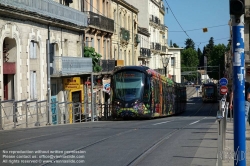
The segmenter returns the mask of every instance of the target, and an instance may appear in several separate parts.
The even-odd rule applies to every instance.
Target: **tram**
[[[205,102],[217,102],[218,98],[217,84],[211,83],[206,83],[208,84],[203,84],[202,87],[202,101]]]
[[[183,85],[175,83],[170,79],[165,77],[153,70],[147,67],[143,66],[126,66],[115,68],[111,80],[111,92],[112,114],[112,118],[138,117],[143,118],[149,118],[160,117],[177,114],[185,111],[186,105],[186,87]]]

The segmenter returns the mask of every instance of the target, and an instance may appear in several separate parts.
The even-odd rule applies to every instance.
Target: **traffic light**
[[[245,0],[230,0],[230,15],[237,15],[239,16],[245,13]]]

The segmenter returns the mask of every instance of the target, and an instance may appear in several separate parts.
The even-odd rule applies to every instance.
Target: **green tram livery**
[[[175,83],[170,79],[165,77],[153,70],[147,67],[143,66],[126,66],[122,67],[117,67],[112,74],[111,85],[112,114],[113,118],[138,117],[145,118],[150,118],[159,117],[177,114],[185,111],[186,107],[186,87],[180,84]]]

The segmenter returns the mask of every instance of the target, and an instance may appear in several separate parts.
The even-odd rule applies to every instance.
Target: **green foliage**
[[[94,51],[96,50],[92,47],[84,47],[84,57],[87,57],[92,58],[93,70],[95,72],[99,72],[103,69],[102,68],[99,64],[100,64],[100,61],[101,55]]]
[[[186,49],[190,48],[195,49],[195,44],[192,39],[188,38],[190,39],[186,39],[185,44],[186,45],[185,49]]]
[[[190,48],[182,50],[181,55],[181,57],[183,61],[182,60],[183,64],[183,65],[192,67],[197,66],[198,66],[199,61],[198,59],[198,55],[196,51],[197,50],[191,49],[193,48]]]
[[[194,71],[189,73],[192,73],[187,76],[184,77],[188,80],[194,80],[192,79],[196,78],[196,73],[197,67],[199,63],[198,55],[196,51],[192,48],[187,48],[189,49],[185,49],[181,51],[181,64],[182,72],[185,71]]]
[[[220,74],[218,68],[214,68],[208,69],[212,71],[211,73],[208,73],[210,78],[218,79],[219,81],[220,77],[219,79],[219,74],[221,78],[223,75],[223,70],[221,70],[225,68],[224,65],[225,67],[224,60],[225,52],[227,51],[227,47],[223,44],[219,44],[214,46],[212,52],[211,50],[209,57],[210,55],[210,61],[208,62],[208,66],[220,66]]]
[[[173,43],[173,47],[175,48],[179,48],[179,46],[175,43]]]

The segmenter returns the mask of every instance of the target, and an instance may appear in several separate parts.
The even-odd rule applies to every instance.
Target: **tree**
[[[185,45],[186,45],[185,49],[186,49],[190,48],[195,49],[195,44],[192,39],[188,38],[187,40],[186,38]]]
[[[212,51],[210,53],[210,60],[208,64],[210,66],[220,66],[220,74],[218,68],[213,68],[215,67],[208,68],[208,74],[210,78],[213,78],[218,80],[220,79],[219,76],[222,77],[223,75],[223,70],[225,67],[224,60],[225,52],[227,51],[227,47],[223,44],[219,44],[214,46]]]
[[[173,43],[173,47],[175,48],[179,48],[179,46],[175,43]]]
[[[202,52],[201,51],[199,47],[197,50],[197,51],[199,62],[199,66],[203,66],[204,65],[204,61]]]
[[[185,49],[181,51],[181,63],[182,71],[193,71],[194,73],[193,75],[189,75],[187,78],[187,76],[185,77],[189,80],[191,80],[191,79],[196,77],[196,74],[195,73],[197,69],[196,67],[197,67],[199,63],[197,51],[192,48],[187,48],[189,49]]]
[[[93,71],[95,72],[99,72],[103,69],[102,68],[99,64],[100,64],[100,61],[101,55],[94,51],[96,50],[92,47],[84,47],[84,57],[87,57],[92,58]]]
[[[203,55],[207,57],[207,61],[209,64],[211,59],[210,55],[213,50],[214,46],[214,41],[213,37],[211,37],[208,44],[206,45],[205,50],[206,50],[205,53],[203,51]]]

